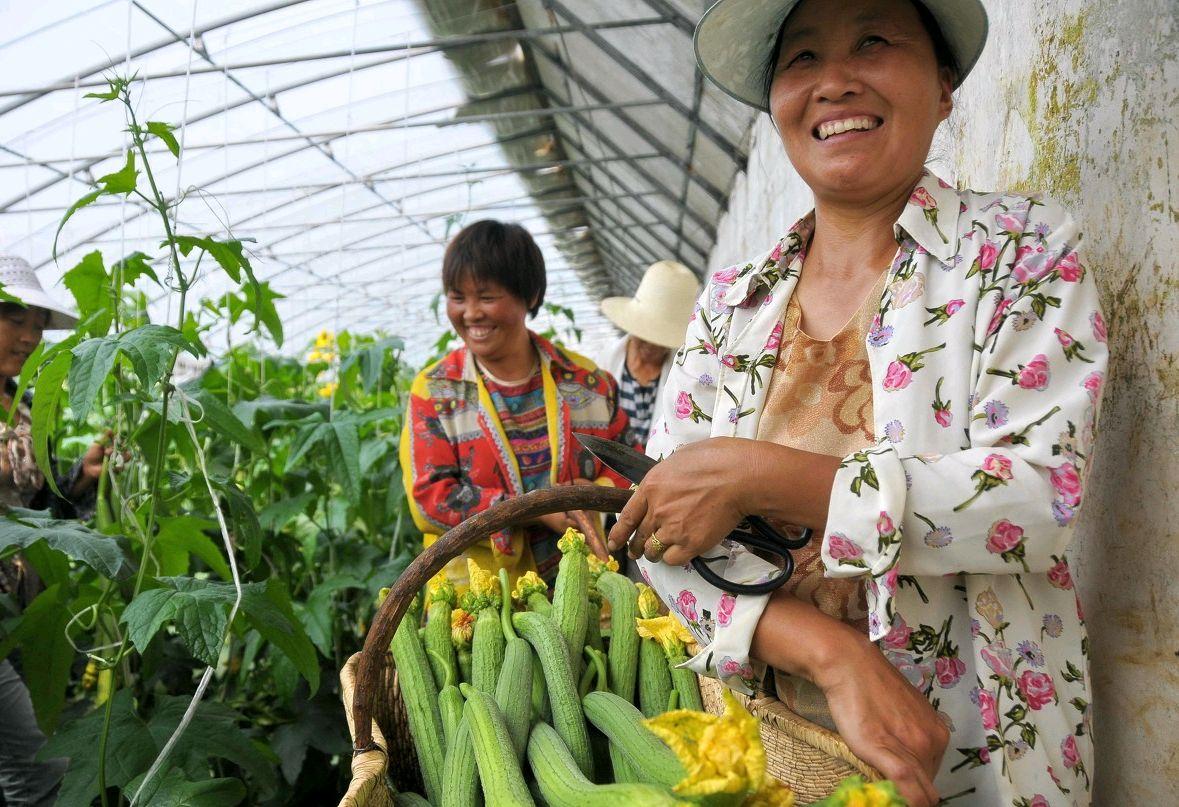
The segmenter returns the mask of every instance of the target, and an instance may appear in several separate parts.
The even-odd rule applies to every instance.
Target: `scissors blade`
[[[574,435],[580,444],[611,469],[634,484],[640,483],[650,469],[656,465],[657,461],[623,444],[592,435],[575,433]]]

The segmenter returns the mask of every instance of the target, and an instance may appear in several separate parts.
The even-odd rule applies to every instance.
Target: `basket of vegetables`
[[[469,562],[470,588],[459,598],[441,573],[447,563],[490,532],[549,513],[577,509],[618,513],[631,492],[592,485],[541,490],[495,506],[454,528],[426,550],[405,571],[380,605],[361,652],[351,659],[340,677],[354,743],[353,779],[340,807],[383,807],[387,805],[535,805],[590,807],[597,805],[794,805],[795,795],[770,774],[757,718],[725,689],[719,714],[706,712],[697,676],[679,665],[690,637],[674,617],[663,615],[655,593],[619,574],[614,564],[594,558],[581,534],[571,529],[560,541],[562,556],[551,600],[540,577],[527,573],[510,588],[506,571],[497,577]],[[888,786],[850,780],[824,804],[853,803],[864,788],[872,788],[869,804],[901,804]]]

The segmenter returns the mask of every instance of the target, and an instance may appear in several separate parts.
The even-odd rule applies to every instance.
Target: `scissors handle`
[[[714,558],[696,557],[691,562],[692,566],[705,581],[722,590],[734,594],[750,594],[757,595],[769,593],[783,586],[791,578],[796,565],[790,550],[803,548],[810,539],[813,530],[805,528],[798,538],[788,538],[759,517],[753,516],[748,519],[752,532],[737,531],[730,534],[729,539],[783,559],[783,568],[780,573],[760,583],[741,584],[730,581],[720,576],[709,567],[707,563],[727,558],[720,555]]]

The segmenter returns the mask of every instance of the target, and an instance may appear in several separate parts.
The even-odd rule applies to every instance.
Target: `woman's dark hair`
[[[546,286],[546,275],[543,255],[528,231],[519,225],[491,220],[480,220],[464,228],[451,240],[444,253],[442,271],[443,289],[449,292],[469,278],[476,283],[495,283],[505,288],[528,307],[530,315],[535,316],[543,303]]]
[[[956,84],[960,69],[956,59],[935,18],[925,5],[917,0],[910,0],[915,8],[921,23],[931,40],[938,67],[950,70],[952,77],[952,82]],[[768,101],[778,61],[785,30],[791,17],[798,6],[796,5],[786,17],[779,29],[772,49],[763,70],[763,86],[765,106],[769,107]]]
[[[39,313],[43,318],[44,323],[47,324],[51,316],[49,311],[36,307],[28,308],[18,303],[10,302],[0,302],[0,318],[6,319],[18,316],[23,316],[33,312]]]

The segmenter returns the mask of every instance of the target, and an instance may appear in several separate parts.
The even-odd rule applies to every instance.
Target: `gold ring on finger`
[[[647,539],[647,546],[650,551],[649,556],[654,555],[652,559],[657,560],[662,557],[667,548],[654,534]]]

